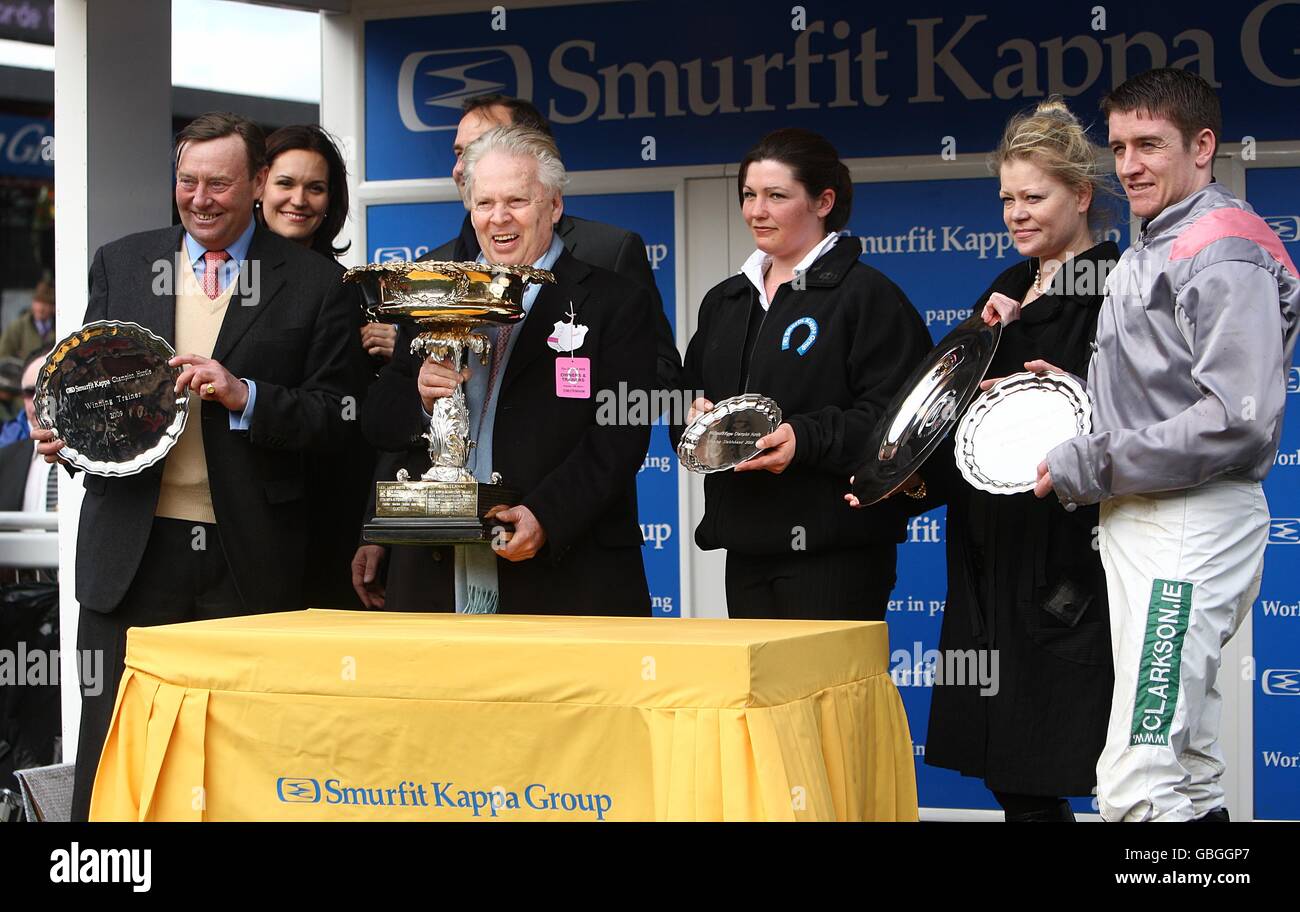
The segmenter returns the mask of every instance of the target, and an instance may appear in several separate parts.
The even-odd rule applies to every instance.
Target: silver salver
[[[782,412],[776,402],[761,395],[747,393],[725,399],[715,404],[713,409],[698,416],[684,431],[677,448],[678,459],[688,471],[704,474],[728,470],[760,454],[757,441],[773,432],[781,424]]]
[[[1038,467],[1052,448],[1069,439],[1091,431],[1091,407],[1086,393],[1075,379],[1065,374],[1017,373],[1000,380],[976,400],[958,425],[955,440],[955,459],[961,474],[973,486],[989,493],[1010,494],[1029,492],[1035,487]]]
[[[974,314],[943,338],[901,386],[874,430],[864,464],[856,471],[852,491],[864,506],[879,502],[899,490],[922,465],[947,434],[978,390],[979,385],[993,359],[1002,331],[1002,324],[986,325],[979,314]]]
[[[59,455],[75,467],[94,475],[123,476],[136,474],[162,459],[179,439],[187,421],[189,391],[174,392],[182,368],[167,363],[176,353],[165,340],[134,322],[98,321],[89,323],[57,343],[38,373],[34,402],[37,426],[52,430],[65,445]]]

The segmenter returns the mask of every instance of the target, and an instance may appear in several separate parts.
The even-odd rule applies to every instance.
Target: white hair
[[[526,127],[512,125],[495,128],[483,134],[466,148],[463,154],[464,176],[464,202],[469,208],[476,164],[492,151],[499,151],[516,157],[532,157],[537,163],[537,179],[549,195],[560,195],[567,181],[566,171],[554,141],[543,133]]]

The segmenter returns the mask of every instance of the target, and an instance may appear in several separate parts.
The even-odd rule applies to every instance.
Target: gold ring
[[[206,395],[211,396],[215,396],[216,391],[215,384],[209,383],[205,388]]]

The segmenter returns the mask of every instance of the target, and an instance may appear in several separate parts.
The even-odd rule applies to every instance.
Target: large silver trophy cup
[[[415,323],[422,330],[411,343],[412,354],[448,361],[459,371],[467,366],[472,354],[484,368],[491,363],[492,343],[488,336],[473,329],[486,324],[513,324],[524,319],[523,296],[529,282],[555,282],[552,273],[529,267],[440,261],[404,262],[369,264],[348,270],[343,279],[362,285],[369,320]],[[470,438],[469,412],[462,386],[458,385],[452,395],[436,400],[426,437],[431,467],[414,481],[404,468],[395,480],[376,483],[376,516],[363,527],[365,541],[384,544],[430,544],[483,541],[491,538],[491,523],[485,516],[495,506],[516,504],[520,497],[495,472],[490,482],[478,482],[466,465],[475,442]]]

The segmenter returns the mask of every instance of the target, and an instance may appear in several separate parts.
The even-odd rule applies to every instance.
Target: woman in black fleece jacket
[[[785,423],[759,443],[766,451],[733,471],[710,474],[705,480],[706,508],[695,538],[701,549],[727,548],[726,589],[730,617],[882,620],[895,579],[896,544],[904,539],[907,508],[893,501],[865,510],[851,510],[843,500],[850,474],[862,463],[873,428],[901,384],[932,345],[924,323],[903,292],[880,272],[858,261],[860,248],[853,238],[836,236],[848,221],[853,190],[849,174],[830,142],[810,131],[788,128],[767,135],[742,161],[737,183],[743,211],[758,246],[741,271],[706,293],[685,361],[683,388],[704,391],[691,413],[712,409],[714,402],[745,392],[765,395],[781,406]]]

